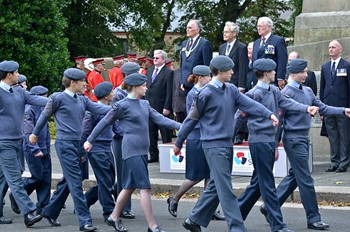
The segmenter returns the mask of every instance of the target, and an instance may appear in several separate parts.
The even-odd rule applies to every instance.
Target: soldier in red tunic
[[[121,69],[121,67],[124,63],[124,55],[120,55],[113,58],[114,67],[109,71],[109,82],[111,82],[113,86],[113,90],[114,89],[120,85],[123,81],[124,80],[123,75]]]
[[[94,90],[96,86],[100,83],[104,82],[104,80],[102,76],[102,72],[104,71],[104,59],[99,59],[92,62],[92,63],[94,66],[94,70],[92,70],[89,74],[87,78],[91,93],[91,100],[97,102],[97,99],[94,94]]]

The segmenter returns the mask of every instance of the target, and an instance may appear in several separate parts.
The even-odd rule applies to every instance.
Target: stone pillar
[[[331,40],[337,39],[343,44],[343,53],[342,58],[350,60],[350,0],[303,0],[303,6],[302,13],[296,17],[295,26],[294,45],[289,47],[289,51],[295,50],[299,52],[301,57],[309,62],[308,67],[313,70],[320,70],[321,64],[329,60],[328,53],[328,45]]]

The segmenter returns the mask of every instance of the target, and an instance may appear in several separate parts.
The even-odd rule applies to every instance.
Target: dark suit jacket
[[[183,90],[180,89],[180,70],[178,69],[174,71],[173,84],[173,99],[172,106],[173,110],[175,113],[180,112],[186,112],[186,96]]]
[[[230,57],[234,63],[234,67],[233,69],[234,73],[231,78],[230,82],[234,84],[237,87],[246,88],[247,76],[249,59],[248,61],[248,55],[247,46],[243,43],[236,40],[232,48],[228,57]],[[227,43],[225,43],[219,46],[219,55],[225,55],[226,51]]]
[[[173,80],[173,71],[166,66],[163,67],[159,72],[152,83],[152,75],[155,68],[154,66],[150,68],[146,71],[147,80],[146,85],[148,89],[144,98],[149,101],[151,107],[160,113],[163,113],[163,109],[166,109],[172,111],[172,102]]]
[[[337,67],[336,76],[332,79],[331,72],[331,61],[324,63],[321,68],[320,96],[320,100],[326,104],[331,106],[344,107],[350,107],[350,98],[349,94],[350,86],[350,62],[345,60],[341,58],[339,62]],[[344,69],[344,73],[342,74],[339,69]]]
[[[257,79],[252,66],[252,64],[251,62],[248,66],[247,80],[247,84],[245,92],[247,92],[255,86],[258,80]]]
[[[265,45],[260,47],[261,39],[261,38],[257,39],[254,43],[253,48],[253,62],[258,59],[263,58],[267,58],[271,59],[275,61],[277,65],[276,68],[276,79],[275,83],[277,84],[277,79],[285,79],[287,62],[288,62],[288,56],[286,44],[284,38],[281,37],[276,35],[271,34],[271,35],[265,43]]]
[[[209,66],[210,62],[212,58],[212,48],[210,42],[204,38],[199,36],[193,44],[192,48],[195,48],[187,58],[186,55],[186,47],[188,39],[182,42],[181,46],[180,57],[180,83],[184,85],[184,87],[188,90],[192,88],[193,84],[188,83],[187,79],[192,72],[193,68],[198,65],[205,65]]]
[[[308,70],[307,73],[308,76],[303,84],[309,87],[313,90],[314,94],[317,95],[317,84],[316,77],[314,72],[310,70]]]

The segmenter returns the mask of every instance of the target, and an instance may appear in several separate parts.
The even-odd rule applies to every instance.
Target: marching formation
[[[33,86],[27,92],[27,76],[19,74],[20,66],[16,61],[0,61],[0,200],[0,224],[11,224],[12,220],[5,217],[2,203],[8,191],[12,209],[15,213],[23,215],[25,227],[30,227],[45,218],[52,227],[60,227],[59,216],[69,194],[71,194],[80,231],[95,231],[89,207],[98,201],[102,207],[102,216],[107,225],[119,232],[127,232],[127,224],[121,219],[133,219],[131,196],[136,189],[140,190],[140,202],[147,224],[147,232],[164,232],[153,216],[151,197],[151,185],[148,172],[148,163],[159,162],[158,137],[160,133],[163,143],[171,143],[175,129],[177,138],[173,148],[175,155],[179,155],[186,140],[186,178],[180,188],[167,199],[168,210],[171,216],[176,217],[181,197],[196,184],[204,179],[204,189],[192,211],[182,223],[183,228],[192,232],[202,231],[213,220],[226,221],[228,232],[247,232],[244,221],[260,196],[264,202],[260,209],[270,226],[271,232],[292,232],[284,222],[280,207],[298,186],[307,221],[307,229],[326,230],[331,227],[321,219],[317,202],[317,196],[308,164],[310,119],[318,112],[322,116],[331,147],[330,166],[325,172],[346,172],[349,166],[350,88],[350,62],[341,58],[342,46],[338,40],[331,41],[328,48],[331,60],[321,66],[320,100],[316,97],[317,89],[315,74],[307,68],[308,62],[300,58],[297,51],[293,51],[288,55],[285,39],[272,33],[273,23],[269,17],[260,17],[257,24],[259,38],[247,46],[238,40],[239,26],[232,22],[226,22],[223,33],[224,44],[220,46],[217,54],[213,53],[210,42],[200,35],[203,29],[199,20],[190,20],[186,27],[187,39],[181,43],[179,69],[174,70],[173,62],[164,50],[154,50],[153,58],[137,57],[137,53],[128,53],[128,61],[124,63],[124,54],[113,58],[113,68],[109,70],[107,82],[102,74],[105,70],[105,60],[82,57],[75,57],[76,68],[68,68],[63,72],[62,83],[63,91],[48,95],[49,91],[45,86]],[[244,140],[248,141],[254,169],[250,184],[238,198],[233,192],[231,174],[233,162],[233,144],[241,144]],[[63,174],[51,197],[51,164],[49,119],[53,117],[56,129],[55,147]],[[274,163],[279,158],[278,145],[282,142],[291,166],[287,175],[276,188],[273,172]],[[93,170],[98,184],[83,192],[82,181],[88,178],[88,164]],[[31,174],[30,178],[22,179],[25,161]],[[28,196],[35,191],[37,195],[37,204]],[[218,211],[219,203],[223,212]]]

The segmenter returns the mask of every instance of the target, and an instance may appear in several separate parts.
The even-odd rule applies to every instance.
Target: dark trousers
[[[0,207],[0,217],[3,212],[3,206],[2,201],[4,198],[5,190],[8,184],[13,196],[19,207],[23,215],[31,212],[36,209],[35,205],[29,197],[27,193],[23,187],[23,181],[22,181],[20,164],[18,158],[18,154],[21,149],[22,151],[22,140],[13,141],[11,140],[4,140],[0,142],[0,198],[1,202]]]
[[[93,169],[97,181],[98,189],[98,200],[99,200],[103,210],[103,216],[106,220],[110,214],[111,214],[113,210],[115,205],[114,200],[112,196],[112,188],[115,182],[115,173],[114,160],[111,152],[93,152],[88,154],[89,161]]]
[[[275,160],[275,143],[274,142],[270,143],[249,143],[249,147],[253,163],[254,169],[253,175],[250,184],[238,199],[239,204],[242,216],[245,221],[250,211],[261,195],[264,202],[269,213],[268,215],[270,224],[271,231],[277,231],[284,228],[285,226],[279,204],[278,198],[276,194],[276,190],[274,178],[273,173],[273,168]]]
[[[211,179],[208,184],[208,185],[198,200],[189,217],[190,220],[204,227],[207,227],[220,202],[228,225],[228,231],[233,232],[244,232],[246,231],[239,208],[237,199],[232,189],[231,175],[233,156],[233,147],[228,147],[226,148],[209,148],[203,149],[210,169],[210,175]]]
[[[89,209],[90,207],[90,206],[94,205],[99,199],[98,193],[99,195],[99,190],[98,185],[94,185],[96,186],[89,187],[87,191],[85,193],[86,203],[88,207]]]
[[[301,137],[299,138],[292,138],[294,139],[284,138],[283,141],[284,147],[291,165],[291,167],[288,174],[277,187],[276,192],[281,206],[298,186],[302,203],[304,208],[306,212],[307,218],[308,223],[313,223],[321,220],[321,215],[320,217],[318,206],[316,194],[314,186],[314,182],[310,172],[309,165],[309,139]]]
[[[168,143],[172,141],[172,130],[159,126],[156,124],[150,121],[149,124],[149,132],[150,146],[149,151],[151,160],[152,159],[159,159],[158,140],[158,130],[160,130],[161,135],[163,144],[164,143]]]
[[[330,145],[330,153],[331,164],[333,167],[348,168],[349,165],[350,153],[349,145],[350,139],[349,140],[350,134],[350,119],[344,115],[339,116],[325,116],[324,120],[327,132]]]
[[[26,160],[31,176],[32,177],[24,179],[24,187],[29,196],[35,189],[37,196],[37,211],[40,215],[41,209],[47,205],[50,199],[51,189],[51,175],[52,171],[51,164],[51,158],[50,154],[48,150],[43,150],[44,156],[42,157],[35,157],[31,152],[26,149],[23,149]]]
[[[64,177],[61,179],[57,186],[57,190],[56,191],[50,200],[49,204],[42,210],[43,214],[52,218],[57,219],[64,203],[65,202],[70,192],[73,200],[75,213],[79,221],[79,227],[92,223],[92,221],[90,213],[86,203],[86,199],[82,187],[82,183],[81,150],[80,141],[69,141],[56,139],[55,146],[56,150],[62,169]]]

